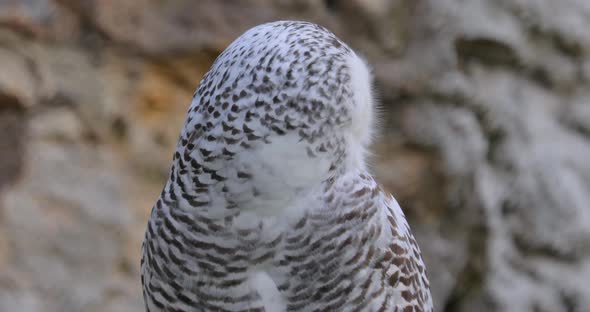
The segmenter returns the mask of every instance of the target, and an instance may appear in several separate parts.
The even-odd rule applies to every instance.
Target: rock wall
[[[424,251],[437,311],[590,311],[590,183],[590,2],[583,0],[362,0],[224,1],[4,0],[0,2],[0,311],[142,311],[138,267],[140,246],[147,215],[162,186],[191,94],[217,54],[245,29],[263,22],[281,19],[302,19],[322,23],[364,55],[373,66],[382,109],[382,133],[374,148],[373,170],[381,182],[398,198]]]

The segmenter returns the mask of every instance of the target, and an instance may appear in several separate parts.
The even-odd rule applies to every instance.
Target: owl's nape
[[[366,64],[345,44],[325,28],[308,22],[281,21],[254,27],[235,40],[216,60],[196,91],[174,156],[170,176],[152,211],[142,250],[142,279],[146,308],[150,311],[237,311],[252,309],[263,311],[354,310],[376,311],[413,308],[417,311],[431,311],[432,303],[420,252],[400,208],[390,195],[386,195],[366,171],[364,158],[373,130],[373,102],[370,72]]]

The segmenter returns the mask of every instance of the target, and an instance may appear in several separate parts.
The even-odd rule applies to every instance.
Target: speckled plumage
[[[418,246],[395,199],[383,191],[366,171],[364,158],[373,130],[373,103],[369,71],[363,61],[348,47],[326,29],[307,22],[282,21],[260,25],[248,31],[231,44],[217,59],[195,92],[173,161],[169,179],[153,208],[142,249],[141,272],[146,311],[432,311],[432,304],[428,282]]]

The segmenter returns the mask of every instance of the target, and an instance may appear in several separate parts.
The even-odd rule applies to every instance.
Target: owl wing
[[[397,201],[390,195],[386,195],[383,203],[385,217],[383,234],[386,239],[381,241],[382,258],[380,262],[383,272],[383,282],[387,290],[387,301],[389,309],[398,308],[402,311],[433,311],[433,306],[429,283],[419,247],[412,233],[404,215]]]

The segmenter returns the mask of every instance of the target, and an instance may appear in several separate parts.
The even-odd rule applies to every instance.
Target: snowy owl
[[[370,72],[364,61],[351,49],[325,28],[308,22],[280,21],[254,27],[235,40],[216,60],[196,90],[174,155],[169,178],[151,213],[142,248],[141,275],[146,311],[432,311],[432,301],[421,253],[401,209],[393,197],[384,192],[367,171],[364,159],[372,136],[374,120]]]

